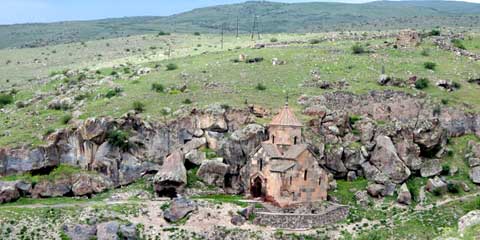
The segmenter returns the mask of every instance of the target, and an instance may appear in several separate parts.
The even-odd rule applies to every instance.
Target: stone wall
[[[344,219],[348,216],[349,211],[348,206],[338,205],[333,205],[319,214],[306,214],[284,213],[260,212],[256,212],[255,224],[285,229],[308,229],[322,226],[340,221]]]
[[[435,44],[440,48],[444,50],[454,52],[456,55],[463,56],[470,58],[477,61],[480,61],[480,54],[473,53],[466,50],[455,47],[451,42],[452,39],[463,38],[462,36],[449,36],[447,37],[439,37],[433,40],[434,44]]]

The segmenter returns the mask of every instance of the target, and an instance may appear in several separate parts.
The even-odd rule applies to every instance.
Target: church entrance
[[[256,177],[254,180],[250,189],[251,189],[251,194],[253,198],[263,197],[264,195],[262,189],[262,181],[260,177]]]

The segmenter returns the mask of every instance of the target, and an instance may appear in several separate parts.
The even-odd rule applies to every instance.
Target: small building
[[[269,140],[264,142],[251,154],[249,162],[249,181],[247,195],[254,198],[261,198],[266,201],[271,202],[281,207],[284,207],[295,204],[322,201],[327,199],[328,183],[328,172],[319,166],[317,159],[315,155],[304,142],[302,136],[302,130],[303,126],[290,109],[287,103],[283,109],[274,117],[269,125]]]

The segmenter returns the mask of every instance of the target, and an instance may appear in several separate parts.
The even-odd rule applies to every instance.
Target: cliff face
[[[48,145],[35,148],[0,149],[0,176],[47,171],[61,165],[75,166],[88,173],[49,183],[37,184],[26,190],[18,189],[32,195],[43,191],[52,192],[51,196],[65,194],[84,195],[131,183],[147,173],[157,173],[154,183],[159,191],[171,189],[181,191],[187,183],[185,169],[198,167],[202,170],[198,175],[202,181],[221,187],[227,193],[239,194],[245,191],[246,169],[250,153],[268,136],[265,127],[254,124],[256,112],[252,109],[240,110],[224,109],[219,106],[213,106],[201,111],[196,110],[167,124],[147,122],[132,113],[118,119],[107,118],[87,119],[71,129],[60,130],[47,137]],[[402,183],[414,174],[429,177],[438,175],[442,163],[439,159],[447,152],[446,146],[447,138],[471,134],[480,135],[478,116],[447,107],[436,110],[433,103],[421,97],[395,92],[386,91],[360,95],[345,93],[329,93],[315,97],[301,97],[298,102],[306,107],[304,113],[311,117],[304,132],[307,140],[313,139],[308,145],[317,156],[320,165],[329,170],[332,177],[352,180],[358,177],[365,177],[370,181],[392,187]],[[128,137],[119,144],[108,134],[118,130],[128,133]],[[215,153],[216,161],[208,161],[204,149]],[[162,164],[168,156],[170,164]],[[175,170],[168,171],[168,166]]]

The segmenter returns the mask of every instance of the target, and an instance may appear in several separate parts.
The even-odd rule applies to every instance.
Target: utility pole
[[[257,26],[258,24],[257,28],[258,40],[262,39],[261,38],[260,36],[260,32],[261,24],[260,19],[258,19],[257,23],[258,21]]]
[[[255,31],[256,27],[256,22],[257,18],[255,14],[254,16],[254,18],[251,34],[251,40],[254,40]]]
[[[225,48],[224,47],[224,31],[225,23],[222,23],[221,30],[221,49]]]
[[[239,38],[239,18],[237,15],[236,22],[236,38]]]

